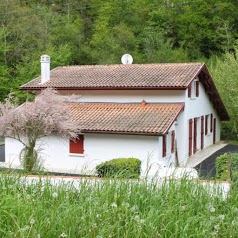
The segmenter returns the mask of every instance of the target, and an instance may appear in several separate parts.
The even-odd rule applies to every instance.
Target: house
[[[42,55],[41,60],[41,76],[21,86],[22,90],[34,91],[39,94],[42,89],[49,87],[57,89],[61,95],[73,94],[81,95],[76,103],[69,103],[68,107],[73,117],[77,120],[81,133],[78,140],[74,141],[54,135],[48,136],[40,141],[40,145],[43,150],[40,156],[44,162],[44,168],[51,171],[89,174],[93,172],[97,164],[110,159],[122,157],[135,157],[142,160],[142,171],[144,175],[149,167],[154,174],[160,168],[174,166],[185,166],[191,156],[209,146],[216,143],[220,140],[220,121],[229,120],[229,116],[205,64],[201,63],[144,64],[98,65],[90,65],[58,67],[50,71],[50,56]],[[20,166],[19,156],[22,146],[17,142],[6,138],[6,162],[15,167]]]

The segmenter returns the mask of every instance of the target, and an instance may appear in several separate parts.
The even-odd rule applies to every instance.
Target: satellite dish
[[[122,65],[123,64],[132,64],[133,60],[133,57],[129,54],[124,54],[121,58]]]

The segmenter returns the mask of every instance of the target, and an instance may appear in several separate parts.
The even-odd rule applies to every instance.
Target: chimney
[[[40,84],[43,84],[50,80],[50,56],[46,55],[42,55],[41,58],[40,63],[41,61],[41,80]]]
[[[141,103],[141,107],[143,107],[143,109],[146,105],[146,101],[143,99]]]

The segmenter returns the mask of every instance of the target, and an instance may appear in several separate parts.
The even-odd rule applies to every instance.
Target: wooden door
[[[189,156],[193,155],[192,154],[192,131],[193,121],[191,118],[189,121],[189,149],[188,147],[189,151],[187,152],[189,152]]]
[[[214,118],[213,129],[213,144],[217,143],[216,142],[216,118]]]

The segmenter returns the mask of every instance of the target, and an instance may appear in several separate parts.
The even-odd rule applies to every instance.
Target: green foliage
[[[107,1],[101,0],[83,0],[77,1],[73,0],[61,1],[46,0],[42,1],[31,0],[27,1],[23,0],[0,0],[0,92],[0,100],[3,100],[10,91],[17,92],[17,95],[23,102],[29,95],[18,91],[19,86],[39,75],[39,56],[46,53],[52,57],[52,68],[59,65],[75,64],[79,65],[92,64],[119,64],[121,56],[126,53],[133,54],[134,63],[158,63],[194,61],[206,61],[212,56],[221,56],[225,51],[234,49],[235,41],[238,37],[238,20],[237,2],[232,0],[210,0],[192,1],[176,0],[172,1],[152,0],[111,0]]]
[[[238,154],[233,154],[225,153],[217,158],[216,161],[216,178],[220,180],[224,180],[229,181],[238,182]]]
[[[73,183],[69,181],[44,177],[31,179],[23,176],[11,176],[1,173],[0,180],[1,211],[0,216],[0,237],[9,238],[16,237],[20,238],[38,237],[61,238],[65,237],[69,238],[82,237],[89,238],[110,237],[135,238],[182,237],[186,238],[193,237],[200,238],[209,237],[237,237],[238,231],[237,208],[237,193],[231,193],[225,200],[219,192],[212,191],[210,186],[204,187],[199,183],[185,180],[156,183],[133,182],[127,181],[109,180],[98,181],[90,179],[74,179]]]
[[[229,114],[232,122],[226,125],[229,127],[230,135],[224,135],[230,139],[234,139],[234,132],[237,140],[238,130],[238,93],[237,95],[238,82],[237,78],[238,72],[238,47],[235,47],[235,51],[231,53],[227,52],[222,59],[217,59],[215,63],[211,67],[211,72],[219,92]],[[228,131],[225,132],[228,133]]]
[[[219,156],[216,160],[216,179],[224,180],[229,181],[231,179],[230,176],[230,172],[231,158],[231,154],[229,154],[225,153],[225,154]]]
[[[96,166],[96,170],[99,177],[128,178],[139,178],[140,172],[141,162],[139,159],[133,158],[117,158],[119,159],[115,159],[108,161],[104,162]]]

